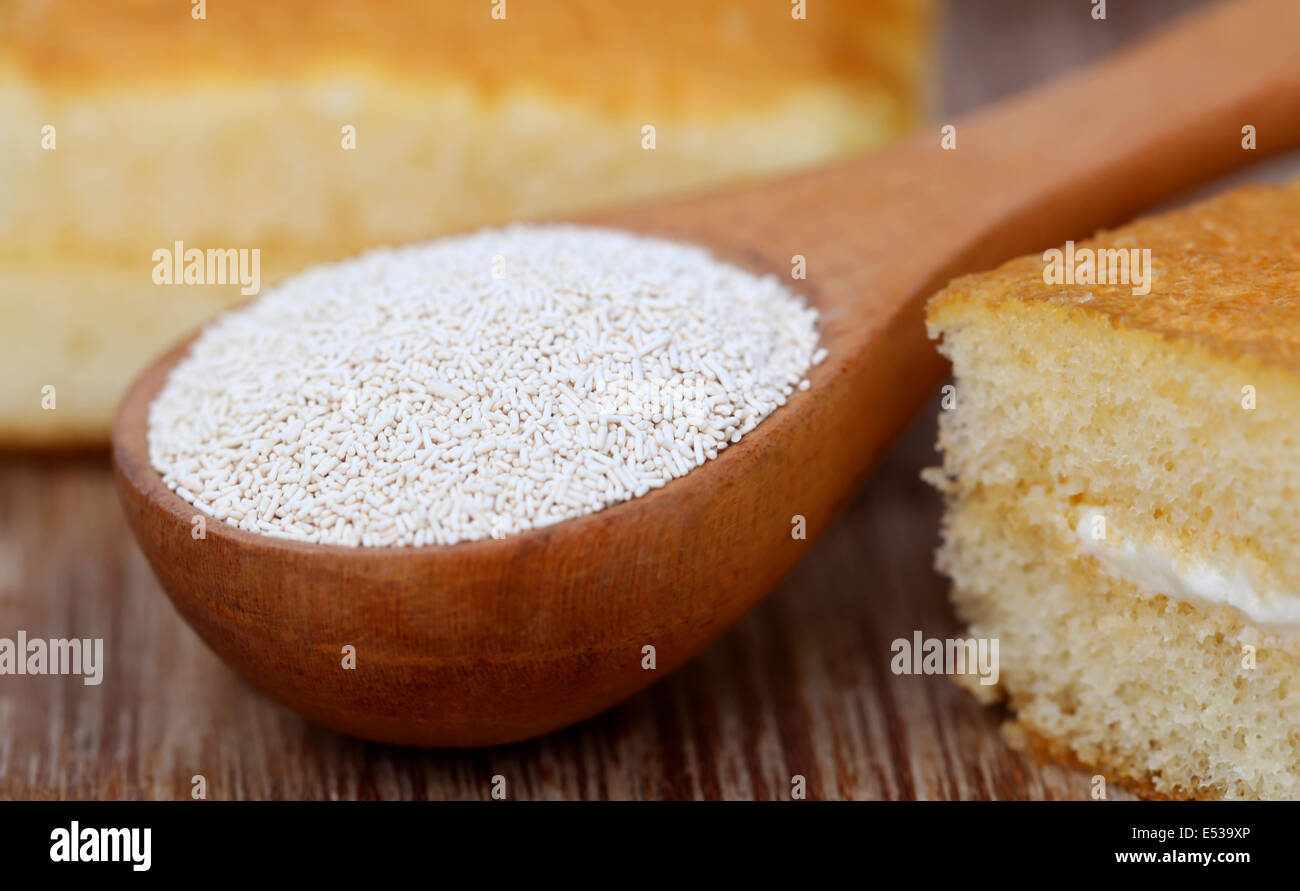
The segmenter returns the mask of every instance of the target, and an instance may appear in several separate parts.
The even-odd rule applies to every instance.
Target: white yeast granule
[[[817,313],[773,277],[758,277],[714,258],[704,249],[608,230],[555,225],[515,226],[400,248],[378,250],[349,261],[314,267],[209,324],[171,374],[149,410],[150,459],[169,487],[204,512],[246,530],[310,542],[371,546],[447,544],[515,533],[595,511],[642,495],[710,460],[785,402],[814,360]]]

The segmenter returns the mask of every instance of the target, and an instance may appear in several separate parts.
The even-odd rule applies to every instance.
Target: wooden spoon
[[[922,304],[945,280],[1122,220],[1144,206],[1262,154],[1300,143],[1300,4],[1292,0],[1250,0],[1214,8],[1105,63],[955,124],[956,150],[941,149],[939,126],[882,154],[774,182],[587,220],[699,243],[748,268],[789,277],[793,254],[806,257],[808,279],[792,283],[821,309],[827,360],[810,373],[811,385],[735,446],[667,487],[602,512],[502,540],[417,548],[358,549],[287,542],[210,521],[203,540],[191,537],[196,509],[168,490],[149,463],[146,440],[147,407],[189,344],[175,347],[135,381],[120,411],[113,436],[116,476],[132,529],[177,610],[223,659],[267,693],[316,722],[357,736],[396,743],[468,747],[524,739],[593,715],[661,677],[710,642],[777,584],[853,493],[861,478],[940,381],[945,368],[924,336]],[[1259,151],[1242,149],[1242,127],[1256,127]],[[796,515],[806,520],[807,539],[791,537]],[[355,670],[343,668],[345,646],[355,647]]]

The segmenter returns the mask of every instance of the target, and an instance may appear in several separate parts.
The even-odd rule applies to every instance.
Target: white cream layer
[[[1102,509],[1087,506],[1082,511],[1075,526],[1080,552],[1095,559],[1111,575],[1145,590],[1195,605],[1229,605],[1257,625],[1277,631],[1300,632],[1300,598],[1273,591],[1259,584],[1244,567],[1219,568],[1180,554],[1176,555],[1156,542],[1138,540],[1120,532]],[[1104,522],[1104,537],[1097,535],[1101,518]]]

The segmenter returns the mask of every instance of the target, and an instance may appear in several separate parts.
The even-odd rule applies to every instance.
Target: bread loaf
[[[508,219],[550,217],[779,171],[869,149],[910,126],[917,116],[928,21],[926,0],[821,0],[796,19],[789,3],[747,4],[720,0],[493,2],[226,0],[201,7],[171,0],[31,2],[0,0],[0,154],[6,173],[0,211],[0,444],[102,443],[119,396],[130,376],[165,345],[244,296],[234,284],[155,284],[155,252],[173,248],[259,250],[262,286],[314,262]]]

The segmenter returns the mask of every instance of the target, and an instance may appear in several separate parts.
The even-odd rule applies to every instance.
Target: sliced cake
[[[1249,187],[1208,201],[952,282],[928,306],[929,331],[952,362],[957,387],[939,421],[943,466],[928,476],[944,492],[947,508],[937,566],[952,578],[955,606],[975,635],[1000,640],[1000,682],[1020,736],[1033,748],[1154,796],[1185,798],[1300,798],[1300,184],[1283,188]]]

